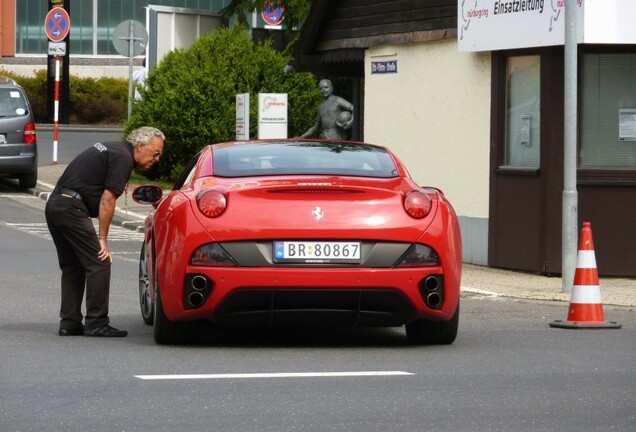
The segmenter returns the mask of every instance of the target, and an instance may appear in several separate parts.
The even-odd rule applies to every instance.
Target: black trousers
[[[86,290],[86,306],[85,327],[99,327],[109,323],[108,313],[111,264],[109,260],[100,261],[97,255],[100,249],[97,233],[84,203],[79,199],[52,193],[45,207],[45,214],[48,227],[57,250],[59,265],[62,272],[61,281],[61,293],[60,328],[77,329],[82,327],[82,301]]]

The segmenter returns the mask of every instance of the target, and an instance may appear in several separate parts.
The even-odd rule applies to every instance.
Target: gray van
[[[34,118],[30,104],[23,89],[12,79],[0,76],[0,176],[17,178],[21,189],[35,188],[37,181],[37,142]]]

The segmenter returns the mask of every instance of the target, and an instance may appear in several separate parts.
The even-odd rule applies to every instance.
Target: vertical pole
[[[578,204],[577,181],[577,104],[578,98],[577,94],[578,76],[577,72],[578,63],[577,0],[567,0],[565,7],[565,36],[564,59],[564,186],[562,202],[562,292],[571,292],[575,273],[577,250]]]
[[[128,116],[128,120],[130,120],[132,109],[133,85],[133,61],[134,45],[133,47],[134,39],[134,20],[129,20],[129,36],[128,40],[129,52],[128,56],[129,58],[129,77],[128,100],[128,110],[127,112]]]
[[[59,110],[60,88],[60,57],[61,56],[57,55],[55,61],[55,82],[54,105],[54,119],[53,142],[53,165],[58,165],[58,147],[59,125]]]

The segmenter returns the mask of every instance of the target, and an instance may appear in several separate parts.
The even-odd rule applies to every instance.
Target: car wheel
[[[23,189],[28,189],[35,188],[37,184],[37,179],[38,175],[37,168],[34,172],[19,176],[18,179],[20,188]]]
[[[437,345],[452,344],[455,340],[458,332],[459,314],[459,303],[456,310],[451,320],[446,321],[419,320],[406,324],[406,333],[408,342],[415,345]]]
[[[151,295],[148,269],[145,252],[145,242],[142,246],[139,262],[139,293],[141,313],[143,321],[147,324],[152,326],[154,319],[154,308]]]
[[[155,299],[154,310],[154,339],[157,344],[163,345],[178,344],[183,341],[183,329],[181,325],[170,320],[166,316],[163,309],[159,287],[157,282],[154,295]]]

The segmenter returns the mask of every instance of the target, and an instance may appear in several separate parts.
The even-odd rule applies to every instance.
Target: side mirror
[[[140,204],[154,204],[158,202],[162,199],[163,195],[163,190],[159,186],[153,185],[143,185],[135,188],[132,192],[132,197],[134,201]]]

